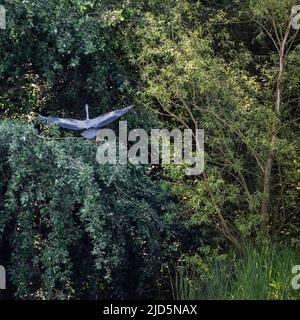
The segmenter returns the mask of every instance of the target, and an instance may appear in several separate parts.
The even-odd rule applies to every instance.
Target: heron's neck
[[[85,105],[86,111],[86,119],[89,120],[89,108],[88,104]]]

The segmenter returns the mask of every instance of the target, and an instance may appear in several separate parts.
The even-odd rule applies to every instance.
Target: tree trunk
[[[275,111],[278,118],[277,123],[273,127],[270,147],[264,167],[263,184],[263,194],[264,194],[261,206],[261,231],[264,237],[268,237],[269,226],[270,212],[270,198],[272,171],[273,162],[274,158],[274,147],[276,139],[278,128],[280,124],[280,117],[282,101],[283,91],[284,76],[286,64],[287,44],[290,32],[291,26],[291,20],[280,44],[279,61],[279,72],[277,82],[276,90]]]
[[[274,133],[272,140],[272,143],[264,169],[263,190],[264,197],[263,198],[261,208],[261,214],[262,218],[261,223],[261,228],[262,234],[266,237],[268,236],[269,212],[270,202],[270,198],[271,174],[273,163],[273,147],[272,145],[274,144],[276,137]]]

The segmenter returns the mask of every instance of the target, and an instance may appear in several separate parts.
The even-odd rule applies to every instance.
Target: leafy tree
[[[85,103],[91,103],[93,115],[101,112],[110,110],[113,106],[127,102],[126,95],[129,89],[127,73],[117,53],[117,38],[115,34],[116,26],[124,21],[121,15],[111,11],[109,5],[98,1],[49,1],[43,0],[31,1],[17,0],[5,4],[8,19],[6,31],[1,32],[0,56],[1,62],[0,77],[2,85],[0,90],[0,112],[7,116],[27,114],[32,111],[37,112],[42,111],[63,114],[67,112],[77,116],[81,115]]]
[[[210,6],[195,2],[172,1],[172,9],[166,14],[156,15],[153,11],[145,14],[140,25],[131,24],[126,35],[132,39],[139,39],[140,49],[129,39],[128,46],[132,63],[140,69],[141,96],[149,108],[164,118],[183,128],[204,128],[206,132],[206,168],[203,176],[186,179],[179,167],[165,168],[166,174],[173,183],[173,189],[194,212],[190,220],[192,224],[213,226],[238,248],[241,238],[262,235],[266,238],[270,228],[274,236],[283,233],[293,233],[295,242],[299,231],[295,221],[297,212],[296,200],[298,175],[292,176],[291,172],[295,173],[299,139],[297,123],[297,101],[299,96],[294,85],[298,82],[299,46],[296,41],[298,33],[290,29],[290,13],[292,2],[251,1],[249,5],[241,7],[235,1],[235,10],[225,4],[218,7],[214,4]],[[252,27],[243,41],[237,34],[242,23]],[[253,51],[250,45],[253,41],[263,49]],[[282,33],[282,38],[274,39],[271,33],[278,36]]]
[[[172,255],[176,254],[175,238],[170,229],[173,218],[168,223],[164,216],[174,216],[174,205],[168,191],[163,191],[159,184],[153,183],[146,173],[146,168],[120,165],[116,166],[101,165],[96,162],[96,144],[79,139],[69,138],[61,139],[39,136],[33,128],[4,120],[0,125],[1,171],[0,245],[5,251],[6,264],[11,285],[17,298],[27,299],[120,298],[153,295],[160,285],[161,277],[160,271],[162,266]]]

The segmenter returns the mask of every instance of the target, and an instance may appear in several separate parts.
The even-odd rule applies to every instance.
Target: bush
[[[145,167],[99,165],[96,161],[96,143],[76,138],[49,138],[38,135],[34,128],[9,121],[1,121],[0,126],[0,173],[2,177],[0,184],[0,246],[9,274],[9,285],[13,294],[18,298],[26,299],[117,298],[152,296],[159,284],[160,270],[161,266],[170,251],[168,242],[171,238],[169,228],[164,222],[164,217],[172,203],[167,192],[162,190],[159,183],[154,184],[147,175]]]

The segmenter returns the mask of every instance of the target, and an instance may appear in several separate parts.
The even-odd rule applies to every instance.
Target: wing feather
[[[66,129],[77,130],[81,130],[88,129],[88,124],[84,121],[73,119],[68,119],[52,117],[48,117],[42,116],[40,114],[40,118],[49,123],[58,125],[59,126]]]
[[[119,118],[125,114],[130,111],[130,109],[134,106],[130,106],[125,108],[115,110],[107,113],[91,120],[90,121],[90,128],[100,128],[106,125],[111,123]]]

